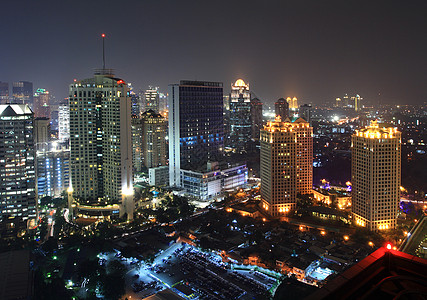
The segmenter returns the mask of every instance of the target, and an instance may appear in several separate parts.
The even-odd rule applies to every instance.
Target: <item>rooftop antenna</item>
[[[100,69],[95,69],[95,75],[101,75],[109,77],[113,77],[115,75],[113,74],[114,70],[112,69],[106,69],[105,66],[105,40],[106,34],[104,33],[101,34],[102,40],[102,48],[103,56],[103,67]]]
[[[105,69],[105,35],[103,32],[102,35],[100,36],[102,36],[103,52],[103,69]]]

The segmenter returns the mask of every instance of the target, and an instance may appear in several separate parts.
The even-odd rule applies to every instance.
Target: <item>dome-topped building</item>
[[[230,147],[239,153],[246,151],[246,144],[251,138],[252,129],[251,116],[251,99],[249,87],[249,84],[244,82],[242,79],[237,79],[234,84],[231,84],[231,92],[229,97],[230,101],[230,128],[229,126],[230,135],[227,142],[227,146]]]
[[[243,88],[249,90],[249,82],[247,85],[242,79],[238,79],[234,84],[233,86],[232,84],[232,90],[233,88],[236,89]]]

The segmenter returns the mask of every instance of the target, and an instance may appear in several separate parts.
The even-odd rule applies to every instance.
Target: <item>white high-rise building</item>
[[[127,213],[128,220],[133,218],[134,205],[133,196],[132,169],[131,118],[131,100],[127,83],[111,74],[111,70],[101,69],[91,78],[77,81],[70,85],[69,101],[70,113],[70,135],[71,157],[70,161],[71,177],[69,192],[76,203],[78,214],[82,216],[101,217],[108,215],[114,215],[120,211],[120,215]]]
[[[58,137],[60,141],[60,142],[64,142],[70,139],[70,110],[68,105],[59,105],[58,114]]]
[[[160,99],[159,88],[157,87],[148,86],[150,87],[145,91],[144,95],[145,99],[145,110],[150,110],[150,109],[156,112],[159,112],[159,103]]]
[[[352,150],[352,213],[355,224],[369,229],[373,231],[391,229],[396,227],[398,208],[400,197],[401,171],[401,133],[395,128],[373,121],[371,125],[355,132],[352,136],[351,146]]]

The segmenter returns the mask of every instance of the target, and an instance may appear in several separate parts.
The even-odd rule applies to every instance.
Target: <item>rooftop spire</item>
[[[102,33],[101,37],[102,36],[103,52],[103,69],[105,69],[105,45],[104,40],[105,42],[105,36],[107,36],[103,33]]]

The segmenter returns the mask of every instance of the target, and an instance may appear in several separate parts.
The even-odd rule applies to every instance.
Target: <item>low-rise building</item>
[[[197,171],[181,170],[181,186],[184,190],[185,195],[201,201],[209,201],[214,200],[221,196],[224,190],[231,190],[241,186],[247,183],[248,174],[248,170],[245,164],[229,167],[219,166],[218,164],[208,163],[208,169],[205,171]]]
[[[351,206],[351,197],[350,193],[344,193],[340,191],[335,190],[317,189],[313,189],[313,196],[316,201],[319,202],[329,205],[336,203],[337,208],[343,209],[347,208]]]
[[[167,186],[169,183],[169,166],[159,166],[161,167],[149,168],[149,185],[152,186]]]
[[[342,211],[335,209],[327,207],[321,206],[314,206],[309,209],[312,215],[313,216],[322,219],[332,220],[341,221],[347,224],[350,224],[351,222],[347,214],[346,214]]]

